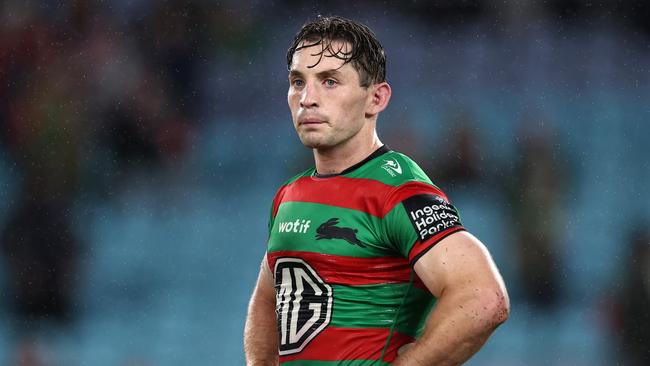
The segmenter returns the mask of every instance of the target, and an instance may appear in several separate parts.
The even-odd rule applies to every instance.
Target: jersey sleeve
[[[408,259],[412,266],[417,260],[442,239],[453,233],[464,230],[458,211],[449,201],[444,193],[433,185],[420,182],[410,182],[396,188],[387,199],[387,213],[383,221],[383,227],[384,233],[395,250]]]
[[[287,186],[283,184],[277,191],[274,197],[270,210],[268,224],[268,238],[270,236],[274,223],[277,212],[284,196],[284,193]]]
[[[275,218],[273,212],[274,214],[274,211],[273,206],[271,206],[269,214],[268,225],[268,232],[267,238],[270,238],[271,232],[274,224],[274,220]]]

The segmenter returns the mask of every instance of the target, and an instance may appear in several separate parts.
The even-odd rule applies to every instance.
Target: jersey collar
[[[380,147],[363,160],[347,168],[340,173],[326,174],[320,174],[315,170],[313,176],[320,178],[326,178],[338,176],[347,174],[359,168],[368,162],[386,153],[392,151],[385,145],[383,145]]]

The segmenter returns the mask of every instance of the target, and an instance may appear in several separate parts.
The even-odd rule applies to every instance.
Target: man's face
[[[294,126],[302,143],[307,147],[327,150],[345,144],[355,137],[364,126],[366,109],[371,100],[371,93],[372,87],[365,88],[360,86],[359,74],[350,63],[344,64],[343,60],[336,58],[326,51],[322,56],[317,54],[321,51],[321,45],[301,49],[294,53],[290,69],[289,78],[288,102],[291,112]],[[343,46],[342,52],[348,52],[350,45],[343,42],[333,41],[331,49],[336,50]],[[314,42],[305,41],[307,45]]]

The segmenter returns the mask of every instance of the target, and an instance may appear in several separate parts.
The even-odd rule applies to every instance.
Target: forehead
[[[352,45],[348,42],[336,40],[330,41],[325,39],[320,43],[316,40],[305,40],[300,43],[298,49],[293,56],[290,71],[312,71],[317,72],[326,69],[335,69],[341,72],[356,72],[350,62],[346,63],[343,59],[351,53]]]

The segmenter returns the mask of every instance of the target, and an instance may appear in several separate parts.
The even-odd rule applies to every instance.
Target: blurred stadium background
[[[174,1],[133,0],[68,2],[4,0],[0,5],[0,365],[243,365],[242,332],[246,307],[265,246],[268,211],[276,188],[287,178],[311,165],[311,156],[294,135],[286,102],[286,47],[300,25],[317,14],[337,14],[363,21],[375,30],[387,50],[389,79],[395,96],[377,125],[383,142],[414,157],[460,209],[467,227],[488,245],[505,278],[512,298],[512,316],[468,365],[650,365],[650,7],[647,2],[605,1],[354,1]]]

